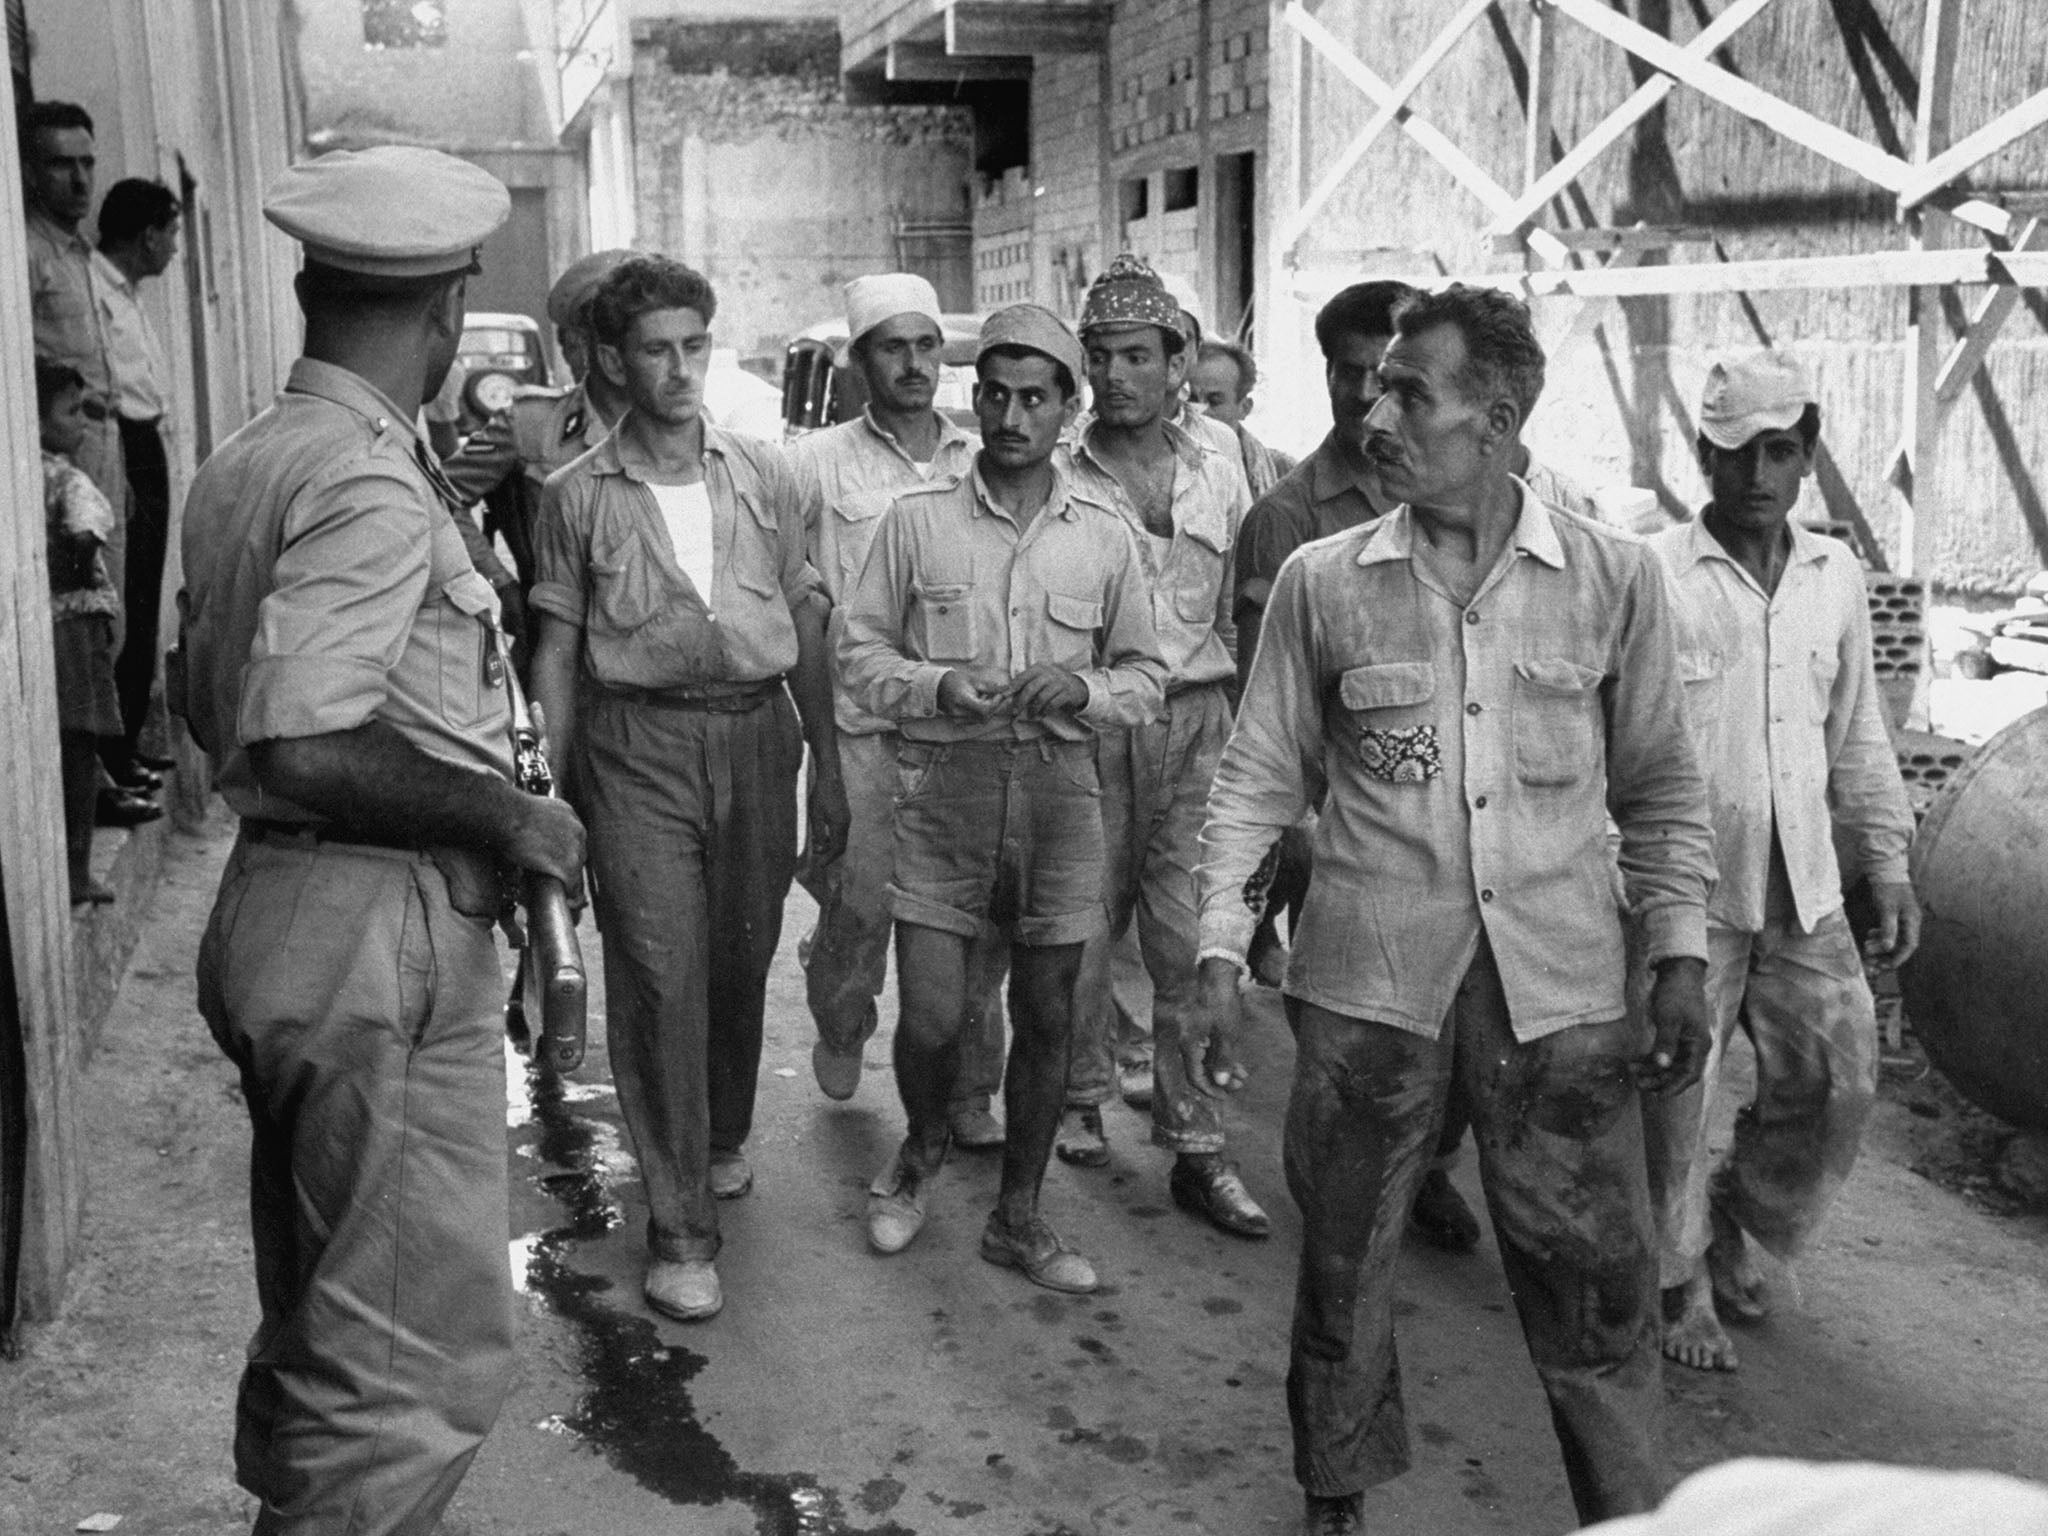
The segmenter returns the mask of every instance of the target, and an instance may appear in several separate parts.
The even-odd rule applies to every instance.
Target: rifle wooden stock
[[[580,1066],[585,1050],[587,1011],[587,983],[574,921],[562,881],[550,876],[530,872],[526,877],[527,947],[525,957],[525,1012],[530,1026],[538,1025],[534,1057],[563,1074]]]

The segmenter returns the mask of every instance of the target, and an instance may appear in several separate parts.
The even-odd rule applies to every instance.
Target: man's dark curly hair
[[[687,308],[696,311],[708,328],[714,316],[717,302],[711,284],[702,274],[668,257],[648,253],[623,261],[603,278],[587,303],[590,330],[597,341],[615,347],[623,345],[632,322],[640,315],[656,311]]]
[[[1440,292],[1419,294],[1396,312],[1396,336],[1411,339],[1442,325],[1456,328],[1465,344],[1466,358],[1454,382],[1470,402],[1481,403],[1505,396],[1513,401],[1526,423],[1545,385],[1546,357],[1535,336],[1528,305],[1499,289],[1454,283]]]
[[[1340,291],[1327,301],[1317,315],[1314,324],[1315,335],[1326,360],[1330,359],[1339,336],[1391,337],[1394,333],[1394,315],[1401,305],[1415,298],[1417,290],[1405,283],[1388,278],[1353,284]]]

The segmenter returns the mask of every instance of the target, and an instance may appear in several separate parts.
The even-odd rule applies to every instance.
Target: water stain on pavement
[[[745,1471],[700,1422],[689,1385],[708,1363],[706,1356],[662,1342],[651,1319],[608,1303],[611,1281],[573,1270],[565,1260],[579,1243],[601,1239],[624,1219],[606,1180],[602,1145],[607,1135],[598,1122],[573,1114],[561,1083],[549,1073],[529,1074],[536,1156],[545,1164],[569,1172],[544,1175],[536,1183],[565,1210],[569,1220],[524,1244],[528,1255],[527,1286],[576,1332],[586,1390],[574,1408],[549,1426],[587,1444],[644,1487],[674,1503],[707,1507],[735,1501],[754,1511],[756,1536],[917,1536],[913,1529],[890,1519],[874,1525],[850,1525],[841,1496],[806,1473],[773,1474]],[[902,1496],[903,1484],[886,1476],[865,1483],[857,1498],[865,1515],[885,1515]]]

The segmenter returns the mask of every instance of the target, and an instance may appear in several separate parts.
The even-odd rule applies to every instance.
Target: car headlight
[[[473,409],[481,415],[489,417],[509,408],[515,396],[516,382],[511,376],[500,372],[488,372],[472,376],[467,386],[467,392]]]

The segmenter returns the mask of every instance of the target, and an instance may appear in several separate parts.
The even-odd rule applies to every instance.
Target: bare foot
[[[1702,1371],[1735,1371],[1739,1365],[1735,1348],[1716,1316],[1712,1288],[1704,1269],[1682,1286],[1664,1290],[1663,1355],[1689,1368]]]
[[[1747,1238],[1738,1224],[1715,1204],[1709,1207],[1712,1234],[1705,1261],[1715,1306],[1721,1317],[1736,1324],[1760,1323],[1769,1313],[1763,1296],[1764,1280],[1749,1254]]]

